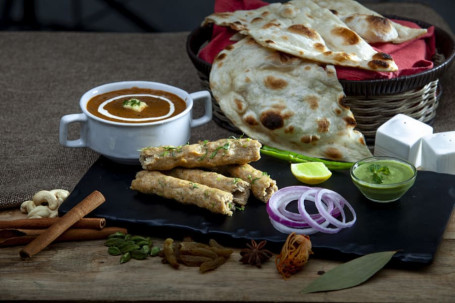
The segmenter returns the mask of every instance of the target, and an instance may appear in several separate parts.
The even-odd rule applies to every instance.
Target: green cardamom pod
[[[137,243],[142,241],[146,241],[146,239],[145,238],[141,236],[140,236],[137,235],[133,236],[129,239]]]
[[[149,246],[149,241],[145,240],[141,240],[139,241],[135,241],[136,244],[142,247],[142,246],[146,245]]]
[[[113,238],[106,240],[104,244],[104,245],[109,247],[113,246],[117,246],[117,247],[123,244],[124,242],[124,240],[119,238]]]
[[[160,248],[157,246],[153,246],[150,251],[150,255],[153,256],[157,256],[160,252]]]
[[[108,239],[115,238],[122,238],[122,240],[125,236],[125,234],[121,232],[116,232],[108,236]]]
[[[139,250],[140,248],[141,247],[135,244],[130,244],[128,245],[124,245],[120,247],[119,248],[122,253],[125,253],[130,252],[134,250]]]
[[[119,248],[114,246],[112,246],[108,248],[108,252],[109,254],[114,256],[122,254],[121,253],[121,252]]]
[[[148,254],[145,253],[141,250],[135,250],[131,251],[131,257],[134,259],[138,260],[142,260],[147,258]]]
[[[131,254],[130,252],[126,252],[128,253],[123,254],[120,259],[120,263],[122,264],[128,262],[131,258]]]
[[[141,251],[145,253],[144,254],[148,255],[149,254],[151,250],[149,246],[150,245],[144,245],[141,247]]]

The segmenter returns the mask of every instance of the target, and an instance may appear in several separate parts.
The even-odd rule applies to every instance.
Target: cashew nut
[[[22,213],[26,213],[26,214],[30,212],[30,211],[36,207],[35,203],[31,200],[26,200],[28,201],[25,201],[21,204],[20,209]]]
[[[43,190],[38,192],[34,195],[32,199],[37,206],[43,204],[43,203],[47,203],[48,207],[52,210],[54,210],[58,208],[58,200],[56,196],[48,191]]]
[[[62,189],[54,189],[49,192],[51,193],[57,198],[58,202],[58,206],[60,206],[63,201],[69,196],[69,191]]]
[[[38,205],[40,206],[37,206],[28,213],[28,218],[40,218],[51,217],[49,218],[55,217],[58,215],[58,211],[54,210],[56,211],[51,210],[49,207],[42,205]]]
[[[55,189],[50,191],[42,190],[38,192],[33,196],[32,200],[25,201],[22,203],[20,208],[22,213],[28,213],[28,218],[52,217],[56,217],[58,214],[58,209],[61,204],[69,195],[69,191],[62,189]]]

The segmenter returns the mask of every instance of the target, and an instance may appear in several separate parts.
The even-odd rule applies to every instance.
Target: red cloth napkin
[[[433,67],[432,57],[435,53],[435,45],[434,28],[432,25],[428,30],[427,34],[417,39],[399,44],[387,43],[377,43],[371,45],[375,50],[386,53],[392,56],[397,65],[399,70],[395,72],[377,72],[341,66],[336,66],[338,78],[345,80],[359,80],[388,79],[400,76],[410,75],[422,72]],[[200,51],[199,57],[208,63],[212,63],[217,54],[227,46],[236,42],[229,39],[236,32],[228,28],[220,26],[214,25],[211,41]],[[215,0],[214,12],[232,12],[238,10],[250,10],[259,8],[269,4],[260,0]],[[392,20],[403,25],[414,28],[419,28],[418,25],[412,22],[400,20]]]

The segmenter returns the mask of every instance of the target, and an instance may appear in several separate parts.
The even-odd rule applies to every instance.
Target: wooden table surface
[[[365,283],[356,287],[338,291],[307,294],[299,293],[305,286],[318,277],[318,271],[326,271],[342,263],[312,256],[304,269],[287,280],[283,280],[277,271],[273,259],[263,265],[261,269],[239,263],[240,254],[237,248],[226,264],[212,272],[201,274],[197,268],[182,266],[176,270],[165,264],[158,257],[140,261],[135,260],[119,265],[119,258],[108,254],[103,240],[77,242],[55,243],[25,262],[19,258],[20,247],[0,248],[0,300],[48,300],[147,301],[245,301],[268,302],[452,302],[455,298],[455,211],[450,220],[432,264],[418,269],[401,269],[386,267]],[[0,212],[0,220],[6,220],[25,217],[18,210]],[[154,238],[155,245],[162,245],[163,239]]]
[[[387,267],[364,284],[350,289],[304,295],[299,292],[309,283],[318,277],[318,272],[327,271],[342,262],[313,255],[303,271],[284,281],[277,271],[273,259],[260,269],[240,264],[238,248],[225,265],[212,272],[201,274],[197,268],[181,266],[177,271],[156,258],[119,264],[119,258],[108,254],[103,240],[76,242],[54,243],[30,259],[23,262],[19,256],[21,246],[0,248],[0,301],[207,301],[302,302],[455,302],[455,216],[453,212],[432,264],[418,269]],[[0,196],[3,200],[20,201],[37,190],[64,186],[71,189],[99,155],[87,149],[65,149],[58,144],[58,122],[62,115],[79,111],[76,101],[83,92],[96,84],[133,79],[146,79],[175,85],[189,91],[196,91],[199,87],[196,71],[185,54],[185,39],[188,33],[146,35],[130,34],[68,33],[3,33],[0,45],[1,60],[0,87],[0,100],[31,100],[27,124],[18,120],[21,114],[14,106],[4,107],[0,119],[2,128]],[[378,3],[372,7],[380,12],[392,15],[404,15],[448,28],[435,12],[421,4]],[[454,101],[449,81],[445,82],[443,100],[434,125],[441,131],[453,130],[449,108]],[[213,123],[204,128],[194,130],[197,138],[222,137],[224,133]],[[9,220],[26,217],[16,209],[0,211],[0,220]],[[49,99],[53,106],[47,113],[41,108]],[[155,244],[161,246],[164,239],[156,237]]]

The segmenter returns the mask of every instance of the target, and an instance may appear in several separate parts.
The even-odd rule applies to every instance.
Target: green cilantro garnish
[[[368,169],[372,174],[373,183],[374,182],[377,184],[382,184],[383,182],[384,176],[390,175],[390,171],[388,167],[384,165],[376,164],[371,164],[368,168]]]
[[[228,150],[230,146],[230,144],[231,143],[227,142],[225,144],[216,148],[210,156],[210,159],[213,159],[215,157],[219,150],[224,149],[224,150]]]

